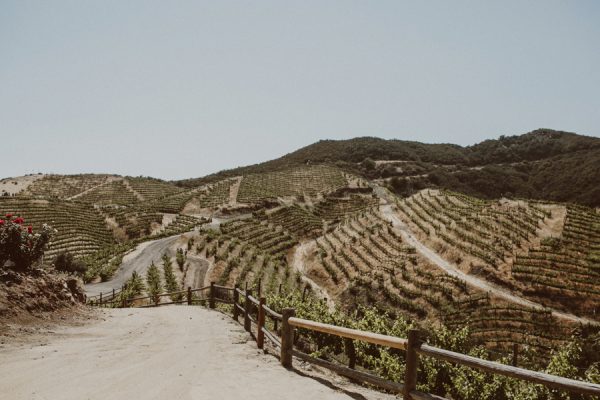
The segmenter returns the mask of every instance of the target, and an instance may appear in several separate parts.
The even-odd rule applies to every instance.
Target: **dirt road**
[[[296,246],[291,263],[292,268],[296,271],[300,272],[302,281],[308,284],[316,294],[318,298],[325,298],[329,309],[334,311],[335,307],[335,303],[332,298],[326,290],[320,286],[313,280],[307,276],[307,272],[305,268],[306,260],[307,255],[316,247],[314,241],[306,241]]]
[[[544,309],[549,309],[542,305],[524,298],[491,284],[486,281],[463,272],[455,265],[445,260],[434,251],[418,240],[408,227],[394,212],[390,203],[389,194],[385,189],[378,186],[374,186],[375,192],[386,204],[380,205],[380,210],[385,217],[400,231],[403,240],[409,245],[413,247],[435,265],[442,269],[448,274],[464,281],[470,285],[491,293],[499,297],[514,303],[529,307]],[[560,311],[554,309],[550,309],[553,315],[558,318],[585,324],[599,325],[600,323],[591,319],[577,316],[570,313]]]
[[[120,267],[111,280],[104,282],[85,285],[86,295],[93,296],[102,292],[106,293],[113,289],[120,289],[125,282],[130,278],[133,271],[135,271],[141,275],[145,276],[147,269],[153,261],[156,265],[161,265],[161,258],[165,252],[171,256],[174,254],[178,241],[182,242],[181,246],[187,241],[187,237],[193,234],[191,232],[181,235],[176,235],[152,241],[142,243],[133,251],[125,256]]]
[[[154,309],[118,309],[103,311],[103,319],[81,327],[61,328],[49,337],[46,344],[29,347],[9,346],[0,350],[0,397],[15,400],[62,399],[66,400],[171,399],[320,399],[324,400],[382,398],[388,397],[374,392],[372,397],[352,392],[352,396],[297,373],[283,368],[275,357],[263,354],[240,326],[223,314],[198,307],[166,306]]]

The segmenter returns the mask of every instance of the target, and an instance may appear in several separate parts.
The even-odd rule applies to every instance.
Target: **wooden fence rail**
[[[216,302],[232,305],[233,317],[237,322],[242,315],[244,328],[256,338],[258,348],[264,348],[264,339],[268,340],[279,350],[280,362],[286,368],[293,368],[293,357],[327,368],[343,376],[401,394],[405,400],[444,400],[439,396],[416,391],[418,366],[421,355],[481,370],[493,374],[506,376],[556,389],[582,394],[600,396],[600,385],[583,381],[579,381],[482,359],[434,347],[423,343],[419,330],[410,330],[406,339],[332,325],[295,317],[295,309],[283,309],[280,314],[267,306],[265,297],[254,298],[252,289],[241,290],[237,285],[233,288],[215,285],[213,282],[210,286],[162,295],[160,296],[186,295],[186,300],[177,303],[185,303],[192,305],[192,293],[208,291],[207,303],[210,308],[215,308]],[[406,351],[406,362],[404,382],[392,382],[367,372],[354,369],[355,357],[353,339],[377,345]],[[344,339],[345,350],[349,360],[348,366],[313,357],[294,348],[296,328],[300,328],[336,336]],[[152,295],[130,300],[123,305],[135,304],[135,300],[154,299]],[[268,330],[265,322],[267,317],[273,321],[274,331]],[[159,302],[150,306],[158,306],[172,304]],[[102,306],[102,303],[95,302],[91,304]],[[280,321],[281,327],[277,329]]]

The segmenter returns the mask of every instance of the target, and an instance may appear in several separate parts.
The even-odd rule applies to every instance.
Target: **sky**
[[[0,178],[31,173],[108,173],[176,179],[202,176],[212,172],[273,159],[322,139],[342,139],[365,136],[468,145],[499,136],[520,134],[543,127],[600,137],[600,2],[596,1],[295,1],[79,1],[0,1],[0,137],[3,149],[0,158]]]

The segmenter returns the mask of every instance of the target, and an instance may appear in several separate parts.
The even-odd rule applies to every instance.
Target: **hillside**
[[[366,138],[340,142],[324,141],[267,163],[224,172],[197,180],[173,183],[151,178],[110,175],[39,175],[2,180],[13,192],[0,198],[0,212],[18,215],[37,229],[46,222],[57,230],[43,260],[46,267],[55,266],[59,255],[66,252],[83,265],[87,294],[115,295],[120,305],[144,294],[155,296],[214,283],[230,287],[237,285],[261,291],[275,308],[294,307],[304,316],[323,321],[362,321],[369,330],[393,333],[399,324],[418,326],[442,342],[461,343],[461,351],[503,361],[519,350],[519,366],[538,369],[547,367],[559,350],[575,345],[581,349],[570,363],[576,366],[575,376],[582,378],[600,362],[600,215],[597,209],[559,199],[596,199],[598,140],[565,133],[540,131],[525,135],[485,142],[475,146],[434,145]],[[361,364],[392,380],[399,361],[381,364],[377,356],[362,348]],[[324,346],[319,336],[304,338],[306,347],[332,359],[339,356],[340,348]],[[556,200],[539,200],[536,192]]]
[[[383,179],[398,194],[409,195],[424,188],[442,188],[487,198],[497,198],[504,196],[531,198],[555,201],[568,201],[594,207],[600,206],[600,189],[596,183],[600,181],[600,139],[566,132],[541,129],[518,136],[503,136],[495,140],[487,140],[476,145],[464,147],[450,144],[428,144],[411,141],[389,140],[369,137],[335,141],[323,140],[274,160],[250,166],[223,171],[203,178],[184,180],[175,183],[180,186],[189,187],[227,177],[264,172],[310,163],[331,163],[347,170],[371,179]]]

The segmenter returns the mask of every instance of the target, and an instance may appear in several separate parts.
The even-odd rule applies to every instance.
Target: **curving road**
[[[159,265],[161,262],[161,258],[166,252],[169,256],[173,256],[175,251],[173,247],[182,237],[187,238],[191,233],[180,234],[152,241],[142,243],[133,251],[124,256],[122,264],[114,275],[109,281],[89,284],[85,286],[85,291],[88,296],[92,296],[97,295],[101,292],[105,293],[115,289],[120,289],[126,281],[130,278],[132,273],[135,271],[142,276],[145,276],[147,270],[152,262]]]
[[[463,272],[455,265],[442,258],[434,251],[418,240],[405,223],[394,213],[391,205],[393,196],[390,192],[378,185],[373,185],[374,191],[381,200],[382,198],[385,204],[380,206],[380,210],[385,217],[399,230],[403,240],[408,244],[414,247],[422,255],[435,265],[442,269],[448,274],[464,281],[470,285],[491,293],[508,301],[525,306],[540,309],[550,310],[553,316],[562,319],[584,324],[600,325],[600,322],[584,317],[579,317],[573,314],[546,307],[539,303],[524,298],[514,294],[507,290],[498,287],[486,281]]]
[[[87,296],[95,296],[102,292],[105,293],[120,289],[123,285],[131,276],[134,271],[143,276],[145,276],[147,270],[151,263],[161,264],[161,257],[166,253],[171,257],[175,255],[176,247],[183,247],[191,236],[195,234],[193,230],[185,233],[142,243],[124,257],[121,265],[114,275],[109,281],[89,284],[84,286]],[[209,263],[197,257],[190,255],[188,259],[191,263],[189,271],[191,277],[186,279],[186,286],[199,287],[204,285],[204,278],[206,273],[209,268]],[[236,219],[242,219],[251,217],[251,214],[244,214],[240,215],[223,217],[212,217],[212,221],[203,226],[210,229],[218,229],[222,223]]]

